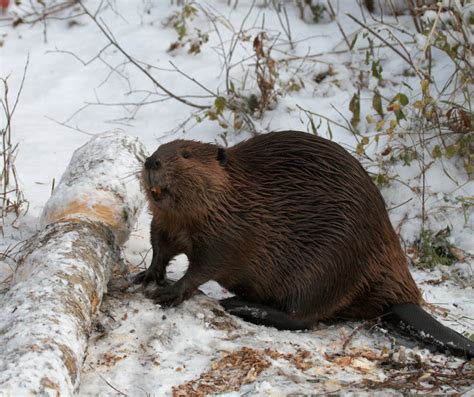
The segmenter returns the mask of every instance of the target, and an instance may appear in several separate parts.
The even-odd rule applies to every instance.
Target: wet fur
[[[142,179],[152,213],[151,234],[153,257],[149,268],[136,276],[135,281],[146,285],[153,281],[159,285],[147,295],[164,306],[174,306],[189,298],[200,285],[214,279],[237,296],[219,302],[228,312],[254,323],[284,329],[308,329],[317,321],[339,318],[371,319],[381,316],[397,325],[403,324],[410,333],[435,347],[466,358],[474,357],[474,344],[463,336],[439,323],[420,308],[421,295],[408,269],[405,256],[390,222],[381,194],[361,165],[338,144],[303,132],[286,131],[259,135],[228,149],[223,149],[211,144],[179,140],[162,145],[146,162],[142,174]],[[165,279],[166,268],[172,258],[181,253],[187,254],[189,266],[184,276],[173,285]]]
[[[267,305],[308,324],[333,317],[358,318],[372,318],[385,313],[394,303],[420,303],[421,296],[409,272],[403,251],[389,220],[384,202],[377,188],[361,165],[340,146],[328,140],[305,133],[287,131],[260,135],[224,151],[215,145],[179,140],[163,145],[152,155],[160,159],[161,169],[151,172],[144,170],[143,178],[147,193],[156,182],[169,193],[158,202],[150,196],[149,201],[153,217],[151,232],[154,255],[151,268],[138,281],[164,280],[166,265],[176,254],[185,253],[190,263],[186,274],[172,290],[159,288],[150,295],[163,304],[176,304],[190,296],[198,286],[213,279],[246,301]]]

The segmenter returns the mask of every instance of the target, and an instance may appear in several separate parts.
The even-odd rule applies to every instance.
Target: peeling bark
[[[120,261],[121,255],[120,246],[127,238],[144,203],[137,178],[132,175],[139,170],[145,156],[143,148],[136,139],[123,134],[107,133],[98,136],[76,151],[56,190],[46,205],[42,218],[45,228],[25,243],[11,289],[1,300],[0,323],[0,395],[48,395],[55,396],[72,394],[79,384],[79,377],[93,316],[99,306],[107,285],[112,266]]]

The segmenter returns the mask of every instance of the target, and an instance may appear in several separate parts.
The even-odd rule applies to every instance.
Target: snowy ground
[[[218,393],[233,390],[219,387],[219,376],[237,385],[232,395],[274,395],[381,391],[397,395],[401,389],[424,390],[442,385],[445,391],[472,393],[472,367],[462,365],[462,361],[430,353],[398,338],[394,339],[372,324],[321,324],[308,333],[285,332],[249,325],[222,312],[215,300],[226,293],[213,282],[202,288],[206,295],[198,295],[177,308],[164,311],[144,298],[140,289],[126,288],[130,278],[116,274],[105,299],[93,331],[82,374],[81,395],[190,395],[191,380],[196,390]],[[10,14],[0,17],[0,77],[8,77],[12,96],[18,89],[28,54],[29,62],[24,88],[12,125],[13,140],[20,144],[16,164],[22,190],[29,203],[29,211],[11,226],[6,220],[0,245],[0,252],[12,252],[16,244],[35,233],[43,206],[50,195],[53,180],[58,181],[74,151],[94,134],[118,128],[139,137],[151,153],[161,143],[183,136],[230,145],[250,135],[246,132],[225,132],[215,121],[190,122],[180,127],[196,109],[172,99],[165,99],[132,64],[123,64],[123,56],[112,47],[97,55],[108,42],[89,17],[47,19],[47,23],[21,24],[13,28]],[[309,129],[308,117],[298,106],[342,123],[340,112],[350,119],[349,102],[357,87],[358,69],[364,69],[364,51],[349,51],[336,22],[325,16],[319,24],[301,20],[294,3],[287,3],[293,50],[274,7],[240,0],[235,8],[226,1],[199,2],[196,18],[186,21],[188,31],[195,35],[195,28],[209,34],[209,41],[202,44],[200,54],[188,54],[189,44],[168,53],[168,48],[179,38],[175,29],[164,22],[182,7],[166,2],[116,0],[99,13],[122,47],[136,59],[156,66],[147,70],[167,88],[195,103],[206,104],[213,101],[201,87],[174,70],[170,62],[213,92],[224,93],[225,76],[222,52],[229,53],[233,35],[242,30],[244,41],[235,47],[230,80],[244,92],[255,92],[252,40],[264,27],[275,40],[272,54],[276,59],[295,58],[279,68],[277,106],[254,123],[257,130]],[[474,213],[457,205],[460,199],[474,196],[474,184],[468,181],[460,161],[434,163],[427,174],[429,226],[434,231],[451,226],[450,243],[465,252],[466,259],[450,268],[437,268],[431,271],[412,270],[430,309],[450,326],[469,335],[474,332],[474,295],[472,283]],[[411,166],[392,165],[398,180],[382,190],[393,222],[408,247],[420,232],[419,170],[415,161]],[[145,211],[124,252],[133,272],[149,263],[148,215]],[[388,81],[386,89],[397,93],[402,82],[414,86],[417,82],[405,72],[405,64],[388,49],[377,49]],[[351,41],[360,29],[345,13],[362,18],[357,2],[339,2],[338,21]],[[0,261],[0,294],[8,289],[14,261],[7,256]],[[352,150],[356,144],[354,136],[336,125],[330,126],[333,139]],[[449,64],[434,57],[439,86],[450,77]],[[185,270],[186,260],[179,256],[169,271],[174,279]],[[413,28],[410,16],[390,20],[409,30]],[[288,90],[288,84],[296,75],[303,83],[299,91]],[[371,98],[362,90],[362,109],[370,107]],[[99,3],[89,0],[84,4],[93,12]],[[327,123],[323,122],[318,132],[327,137]],[[77,8],[63,12],[61,17],[80,12]],[[362,120],[362,128],[370,135],[370,126]],[[25,13],[24,9],[13,7],[10,12]],[[355,49],[368,44],[360,40]],[[378,148],[371,144],[369,154]]]

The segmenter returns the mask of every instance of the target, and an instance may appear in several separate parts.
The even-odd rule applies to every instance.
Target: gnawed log
[[[120,246],[127,238],[145,201],[136,176],[145,157],[145,151],[137,139],[120,133],[108,133],[97,136],[76,151],[56,190],[46,205],[42,217],[45,228],[26,242],[10,289],[0,303],[0,395],[71,395],[79,383],[79,377],[93,315],[99,306],[107,285],[112,266],[120,261],[121,255]]]

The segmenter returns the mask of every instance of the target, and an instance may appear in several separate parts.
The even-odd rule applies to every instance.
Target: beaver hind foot
[[[380,318],[383,322],[395,325],[397,333],[406,334],[422,342],[434,351],[449,351],[454,355],[470,359],[474,357],[474,343],[459,333],[445,326],[439,322],[417,304],[396,304],[391,307],[390,312]],[[279,330],[310,330],[314,322],[298,319],[287,313],[266,305],[246,301],[238,297],[232,297],[218,301],[227,312],[253,324],[273,327]]]
[[[314,322],[297,319],[285,312],[272,307],[261,304],[246,301],[237,297],[232,297],[218,301],[228,313],[236,316],[248,322],[258,325],[270,326],[280,330],[307,330],[311,328]]]

